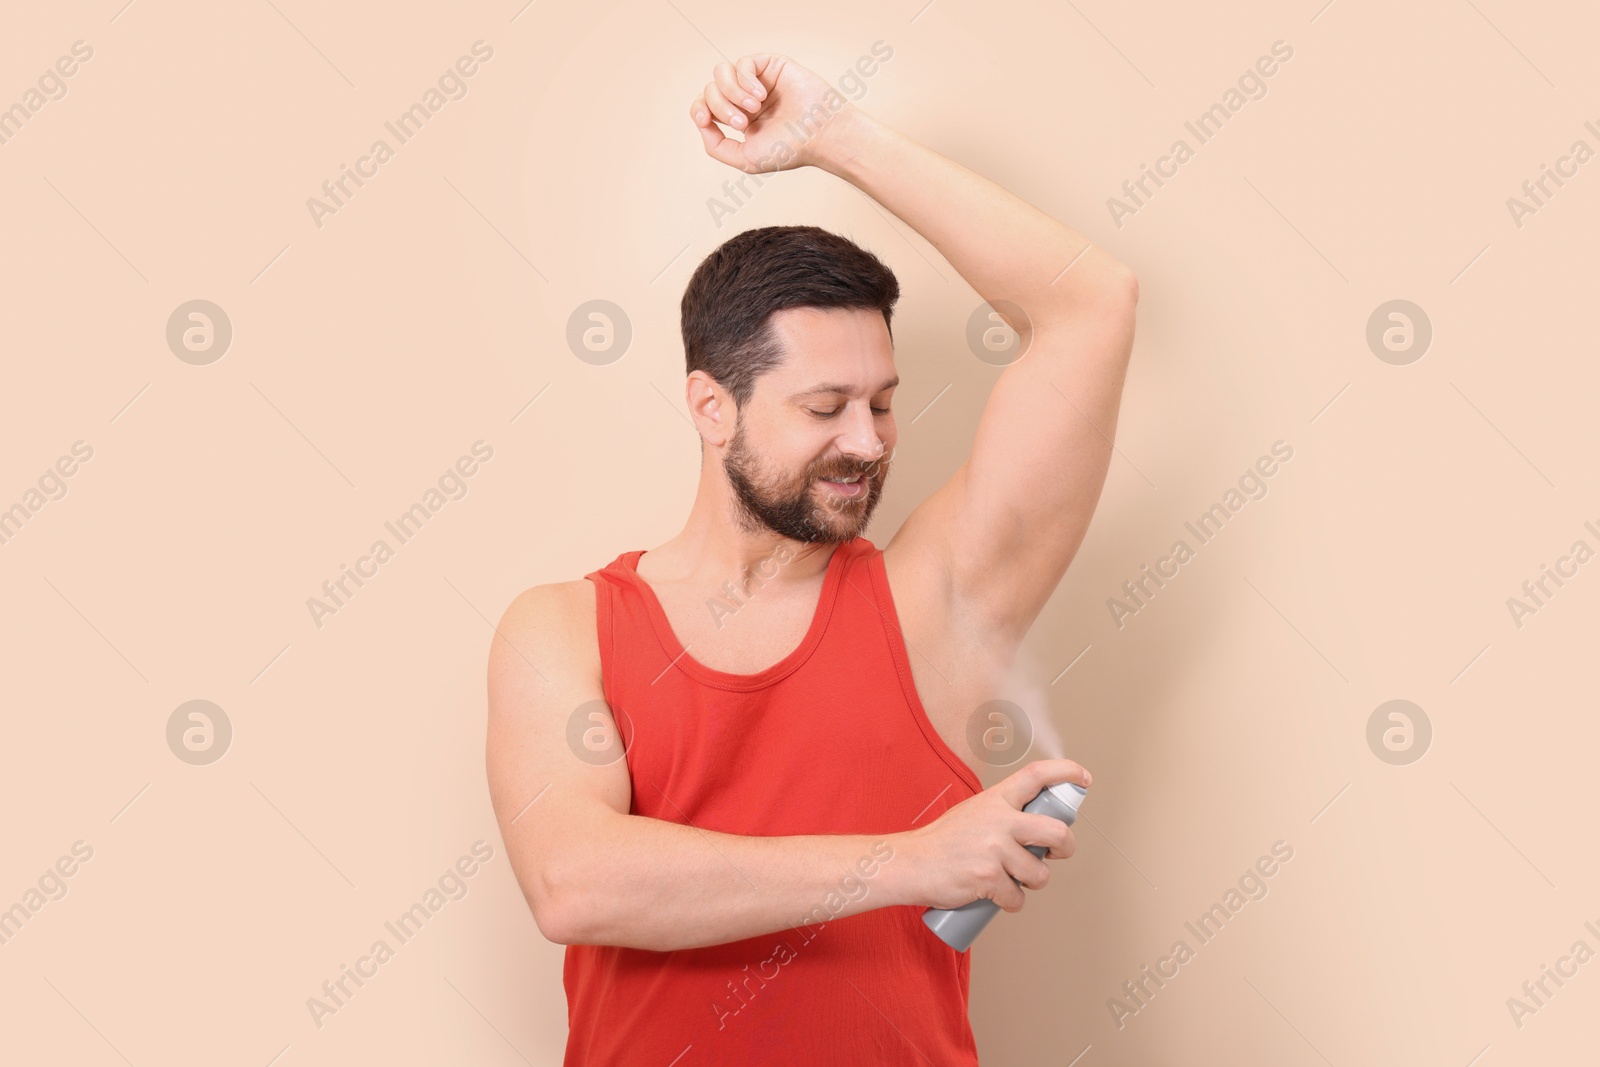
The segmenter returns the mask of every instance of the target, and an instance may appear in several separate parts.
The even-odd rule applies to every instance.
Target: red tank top
[[[915,690],[879,548],[860,537],[835,547],[812,622],[800,644],[782,660],[752,675],[711,670],[684,651],[652,589],[634,569],[643,550],[630,551],[586,577],[595,583],[604,697],[618,714],[632,785],[632,814],[739,835],[891,834],[924,825],[982,788],[978,778],[933,729]],[[566,1067],[848,1064],[965,1067],[979,1063],[968,1017],[970,954],[952,951],[922,923],[920,906],[889,906],[826,922],[827,903],[789,928],[715,946],[667,952],[608,946],[568,945],[563,963],[569,1022]],[[844,885],[837,900],[861,890]]]

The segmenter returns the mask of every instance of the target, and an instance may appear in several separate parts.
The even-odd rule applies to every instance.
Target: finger
[[[1070,859],[1075,853],[1075,834],[1071,827],[1065,827],[1065,836],[1061,843],[1051,846],[1045,855],[1045,859]]]
[[[748,60],[749,68],[765,91],[769,93],[776,89],[777,84],[788,58],[776,53],[756,53],[742,58],[737,66],[743,71]]]
[[[1070,781],[1087,788],[1092,783],[1092,777],[1086,769],[1072,760],[1064,759],[1047,759],[1033,761],[995,785],[994,789],[1012,806],[1020,809],[1036,797],[1040,791],[1050,785]]]
[[[715,119],[737,129],[744,130],[748,125],[748,117],[744,111],[730,103],[716,82],[708,82],[704,90],[704,98]]]
[[[742,81],[737,70],[729,63],[724,61],[715,65],[713,72],[715,83],[726,99],[735,104],[753,118],[761,109],[760,94],[756,93],[749,83]]]
[[[703,129],[711,124],[711,116],[703,92],[692,101],[689,110],[691,119],[697,127]]]
[[[690,107],[690,116],[700,131],[705,149],[708,155],[727,165],[748,173],[743,154],[742,143],[725,135],[713,119],[708,106],[702,96],[696,98]]]
[[[1050,875],[1049,865],[1019,845],[1005,850],[1002,856],[1002,864],[1012,879],[1029,889],[1043,889],[1048,882]]]
[[[1026,896],[1022,888],[1010,877],[1006,877],[1003,881],[1003,885],[996,888],[990,897],[993,902],[1007,912],[1015,913],[1022,909],[1026,901]]]
[[[757,68],[757,56],[743,56],[736,62],[735,67],[741,83],[750,90],[752,96],[758,101],[765,101],[770,91],[759,75]]]
[[[1046,856],[1051,859],[1070,858],[1075,848],[1075,840],[1071,827],[1050,816],[1034,813],[1020,813],[1012,834],[1018,844],[1024,846],[1042,846],[1047,849]]]

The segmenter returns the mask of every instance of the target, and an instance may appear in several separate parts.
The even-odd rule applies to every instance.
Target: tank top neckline
[[[621,570],[639,590],[654,629],[674,668],[705,684],[726,690],[751,691],[774,684],[800,667],[817,648],[827,627],[842,581],[843,567],[847,558],[870,544],[859,536],[837,545],[826,566],[823,584],[809,627],[796,647],[776,662],[757,672],[744,674],[721,671],[710,667],[694,658],[676,635],[654,590],[637,572],[637,561],[648,551],[641,549],[624,553],[620,559]]]

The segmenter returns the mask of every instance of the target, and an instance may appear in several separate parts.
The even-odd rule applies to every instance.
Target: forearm
[[[880,907],[912,901],[909,863],[895,854],[896,835],[739,836],[644,817],[611,813],[594,823],[582,841],[573,840],[544,868],[560,921],[560,940],[576,944],[601,944],[666,951],[718,944],[807,924],[814,925]]]
[[[992,182],[881,123],[852,105],[836,114],[815,147],[814,164],[854,184],[929,240],[985,301],[1006,300],[1021,306],[1035,322],[1097,304],[1108,294],[1119,297],[1128,289],[1130,274],[1126,266],[1068,226],[1037,209]]]

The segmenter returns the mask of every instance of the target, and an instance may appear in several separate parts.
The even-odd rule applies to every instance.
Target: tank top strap
[[[622,553],[609,564],[583,576],[594,585],[596,620],[595,632],[602,670],[602,691],[607,703],[615,709],[617,705],[616,683],[619,665],[616,654],[618,621],[618,614],[627,614],[620,595],[629,586],[621,568],[642,553],[642,549]]]
[[[984,789],[973,769],[953,751],[933,725],[916,687],[907,644],[889,584],[882,549],[858,538],[854,545],[859,545],[844,574],[845,590],[849,603],[842,611],[873,615],[882,631],[901,691],[919,731],[938,757],[974,795]]]

